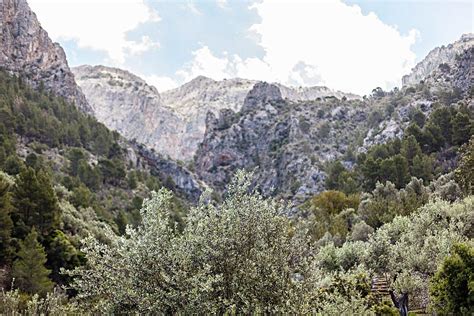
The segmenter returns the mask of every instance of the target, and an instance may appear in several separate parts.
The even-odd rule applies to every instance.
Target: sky
[[[218,80],[236,77],[274,82],[295,86],[324,85],[334,89],[361,94],[369,94],[375,86],[388,90],[401,84],[401,78],[434,47],[451,43],[460,38],[462,34],[474,32],[474,6],[472,0],[396,0],[374,0],[368,1],[340,0],[104,0],[27,0],[52,39],[60,43],[65,50],[70,66],[86,64],[100,64],[125,69],[140,76],[161,91],[174,88],[200,75]]]

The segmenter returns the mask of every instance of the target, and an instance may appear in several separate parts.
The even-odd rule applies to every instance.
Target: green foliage
[[[87,207],[92,206],[93,200],[93,195],[91,191],[85,186],[81,183],[78,187],[74,188],[74,189],[71,196],[69,200],[74,206],[78,208],[81,207]]]
[[[40,170],[37,174],[32,168],[26,168],[20,173],[16,182],[13,188],[13,203],[14,211],[12,214],[12,219],[14,223],[14,236],[20,239],[24,238],[29,232],[35,226],[41,236],[45,236],[59,227],[60,217],[60,211],[57,199],[52,187],[49,176],[45,172]]]
[[[471,121],[468,115],[461,112],[458,112],[452,119],[452,138],[453,144],[457,145],[461,145],[469,141],[470,136],[474,133],[474,125]]]
[[[359,204],[359,195],[347,195],[339,191],[325,191],[315,196],[302,207],[311,212],[312,216],[311,221],[312,225],[309,229],[313,239],[316,240],[320,239],[325,234],[328,232],[335,236],[344,239],[353,224],[355,212],[354,209],[357,209]]]
[[[48,237],[47,243],[48,245],[47,250],[48,260],[47,264],[52,270],[51,279],[57,283],[62,284],[66,283],[67,279],[66,277],[60,274],[60,268],[72,269],[79,265],[83,262],[82,255],[75,247],[71,242],[66,234],[60,230],[57,230]]]
[[[10,216],[11,210],[12,212],[11,198],[9,190],[10,186],[8,182],[0,176],[0,265],[7,263],[12,259],[13,249],[11,242],[11,236],[13,227],[13,223]]]
[[[474,314],[474,246],[465,243],[454,245],[450,255],[444,260],[440,268],[436,273],[431,281],[431,286],[430,291],[434,306],[439,314],[468,315]]]
[[[41,298],[36,294],[30,297],[24,295],[17,290],[10,291],[6,292],[3,290],[0,291],[0,315],[50,315],[54,316],[69,315],[77,315],[81,312],[76,304],[68,301],[67,295],[62,291],[56,289],[52,292],[48,292],[45,297]]]
[[[354,172],[347,170],[340,161],[337,161],[331,164],[330,164],[327,170],[327,176],[325,181],[325,185],[326,189],[331,190],[339,190],[347,194],[357,193],[359,186],[357,176]]]
[[[463,146],[460,151],[461,156],[459,160],[457,169],[455,171],[455,176],[456,180],[459,184],[465,193],[465,194],[470,195],[474,194],[474,136],[472,136],[469,143],[468,143]]]
[[[152,199],[145,202],[141,212],[143,223],[135,229],[128,229],[124,237],[110,236],[112,243],[104,244],[88,237],[84,251],[88,262],[86,267],[76,269],[72,274],[77,276],[75,286],[82,301],[90,304],[102,312],[191,313],[209,313],[298,312],[304,294],[303,285],[308,278],[309,268],[307,260],[310,253],[307,240],[297,229],[292,228],[282,205],[272,200],[265,200],[257,193],[248,193],[249,177],[239,173],[237,180],[230,186],[225,201],[219,206],[202,203],[188,214],[184,231],[180,234],[170,226],[169,213],[171,194],[162,188]]]
[[[398,190],[394,184],[390,182],[383,183],[377,183],[376,188],[370,193],[365,193],[362,195],[358,213],[363,220],[369,225],[375,228],[380,226],[385,223],[389,223],[396,215],[408,215],[423,205],[428,202],[429,194],[428,190],[423,185],[423,181],[413,178],[410,182],[404,189]]]
[[[52,290],[53,286],[53,282],[48,277],[51,271],[45,268],[46,256],[44,249],[37,240],[38,236],[37,232],[33,229],[26,237],[24,241],[20,243],[20,249],[17,255],[19,258],[14,261],[12,269],[12,275],[15,280],[15,285],[22,291],[31,294],[35,294],[44,295]]]

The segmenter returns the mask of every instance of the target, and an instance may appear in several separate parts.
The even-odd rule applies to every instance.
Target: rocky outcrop
[[[316,100],[319,98],[331,97],[335,97],[339,99],[343,99],[343,98],[351,100],[354,99],[360,99],[362,98],[358,95],[351,93],[342,92],[337,90],[333,90],[329,88],[324,86],[302,87],[288,87],[280,84],[276,84],[280,90],[283,98],[288,99],[294,101],[307,101]]]
[[[182,120],[179,149],[179,152],[170,156],[185,160],[192,160],[194,154],[203,138],[206,126],[205,122],[208,111],[217,115],[221,109],[229,109],[234,111],[238,111],[242,105],[246,95],[256,82],[239,78],[234,79],[218,81],[205,77],[200,76],[175,89],[163,92],[162,97],[163,103],[167,106],[173,109]]]
[[[1,0],[0,5],[0,67],[14,74],[19,75],[31,85],[36,88],[43,87],[62,97],[74,103],[85,112],[90,112],[91,110],[81,89],[76,85],[74,77],[69,68],[64,51],[59,44],[52,42],[47,33],[41,26],[36,16],[30,9],[26,0]]]
[[[472,98],[472,87],[474,87],[474,45],[461,51],[457,54],[455,60],[449,64],[442,64],[423,79],[423,83],[420,82],[417,86],[409,86],[403,88],[404,98],[397,103],[393,110],[395,114],[388,118],[381,120],[376,126],[369,129],[363,141],[363,146],[359,148],[359,151],[364,151],[372,145],[384,143],[391,139],[403,136],[403,132],[410,122],[410,113],[415,109],[420,110],[425,116],[429,116],[433,109],[440,104],[446,106],[453,106],[462,98],[470,110],[474,111],[474,101]]]
[[[324,189],[325,172],[327,163],[341,158],[344,164],[349,167],[354,164],[356,152],[363,152],[373,145],[387,142],[392,139],[402,137],[405,129],[410,123],[412,113],[419,110],[427,116],[438,106],[454,106],[460,100],[472,109],[474,105],[468,90],[472,88],[473,48],[460,52],[452,65],[448,68],[434,71],[424,78],[425,82],[413,87],[406,87],[388,92],[382,91],[368,98],[360,99],[325,97],[307,101],[303,100],[294,101],[284,98],[281,86],[258,82],[248,94],[240,111],[234,112],[229,110],[223,111],[217,116],[211,112],[206,119],[207,129],[204,139],[195,156],[195,170],[201,179],[219,191],[223,190],[237,169],[255,170],[256,184],[265,195],[271,195],[291,199],[297,204]]]
[[[404,76],[402,79],[403,86],[407,86],[416,84],[423,80],[434,72],[439,70],[440,65],[443,65],[441,71],[453,65],[456,61],[456,57],[466,50],[474,46],[474,34],[470,33],[469,34],[465,34],[457,41],[448,45],[435,48],[420,62],[413,68],[410,74]]]
[[[204,186],[191,172],[173,160],[167,159],[141,144],[133,142],[131,144],[133,153],[137,158],[136,162],[137,166],[143,161],[149,169],[152,175],[159,177],[164,182],[169,182],[170,178],[173,186],[173,191],[177,191],[180,195],[186,197],[187,200],[196,204],[203,190]]]
[[[358,101],[340,100],[333,98],[325,100],[295,102],[283,99],[280,89],[276,85],[265,83],[257,83],[247,96],[240,112],[221,111],[218,117],[210,112],[207,119],[207,130],[203,141],[196,154],[195,170],[202,179],[217,190],[222,191],[237,169],[254,170],[259,189],[266,195],[274,195],[293,199],[300,202],[323,189],[324,177],[323,167],[326,162],[342,156],[350,150],[350,145],[355,142],[358,131],[364,130],[367,113],[364,103]]]

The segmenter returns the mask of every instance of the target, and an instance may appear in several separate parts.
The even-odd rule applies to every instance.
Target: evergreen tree
[[[402,144],[401,153],[407,160],[410,166],[413,162],[414,157],[421,154],[421,150],[419,145],[416,139],[413,135],[411,135],[402,140]]]
[[[395,171],[391,180],[394,182],[397,187],[398,188],[402,188],[409,180],[408,163],[406,159],[402,155],[398,154],[393,157],[392,158]]]
[[[60,230],[57,230],[49,236],[47,243],[48,243],[47,252],[48,257],[47,266],[52,268],[51,279],[58,283],[63,284],[67,282],[69,278],[66,276],[60,274],[60,268],[71,269],[80,265],[82,260],[82,256],[78,250],[74,246],[71,242],[66,234]]]
[[[445,107],[440,107],[431,113],[429,121],[435,126],[439,127],[441,134],[446,142],[451,145],[452,135],[452,127],[451,122],[452,116],[451,111],[449,108]]]
[[[13,191],[13,205],[15,210],[12,217],[15,224],[14,231],[14,236],[20,239],[24,238],[33,227],[37,228],[41,236],[45,236],[56,229],[59,225],[60,215],[60,211],[57,200],[48,175],[43,171],[36,172],[31,168],[26,168],[20,173]]]
[[[452,123],[452,141],[454,145],[461,145],[469,141],[471,133],[471,123],[468,115],[464,114],[465,113],[458,112],[454,118],[453,116]]]
[[[460,152],[461,156],[459,160],[457,169],[455,171],[455,176],[456,180],[459,184],[463,190],[466,195],[470,195],[474,194],[474,136],[472,136],[469,143],[466,144],[461,147]]]
[[[18,287],[21,291],[31,294],[35,294],[44,295],[52,290],[53,286],[53,282],[48,277],[51,271],[45,268],[45,264],[47,260],[45,250],[37,240],[38,234],[34,228],[26,237],[24,241],[20,243],[20,249],[17,255],[19,257],[14,262],[12,270],[12,275],[15,280],[14,285]]]
[[[13,223],[10,216],[12,209],[10,198],[9,185],[4,179],[0,177],[0,265],[7,263],[10,261],[13,251],[11,244],[11,238]]]
[[[453,247],[452,254],[445,259],[441,267],[437,272],[431,281],[431,294],[433,298],[434,304],[438,312],[442,315],[472,315],[474,312],[474,291],[473,287],[474,277],[474,248],[468,244],[458,244]]]

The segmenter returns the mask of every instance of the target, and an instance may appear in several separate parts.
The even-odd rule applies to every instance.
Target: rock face
[[[456,56],[474,45],[474,34],[470,33],[462,36],[460,40],[448,45],[435,48],[419,63],[412,69],[411,73],[403,77],[402,80],[403,86],[413,85],[418,83],[425,78],[432,74],[433,72],[438,70],[441,64],[445,64],[452,67],[456,60]]]
[[[284,99],[288,99],[294,101],[306,101],[315,100],[319,98],[324,98],[329,96],[333,96],[339,99],[345,98],[350,100],[357,99],[361,99],[360,95],[333,90],[329,88],[324,86],[304,87],[287,87],[280,84],[276,84],[279,88]]]
[[[341,101],[335,98],[330,98],[326,100],[294,102],[283,98],[278,86],[266,83],[257,83],[247,96],[240,112],[235,113],[230,110],[222,110],[219,117],[210,112],[207,118],[207,132],[196,154],[195,170],[204,181],[218,190],[222,190],[237,169],[255,170],[256,178],[259,187],[265,195],[275,195],[302,201],[307,197],[323,189],[324,172],[322,170],[325,162],[340,157],[349,151],[351,143],[355,142],[358,131],[364,130],[367,114],[367,110],[361,101]]]
[[[174,152],[169,155],[178,159],[188,160],[192,160],[193,156],[204,136],[206,126],[205,125],[206,116],[209,111],[216,114],[222,109],[229,109],[238,111],[242,105],[246,95],[251,89],[256,81],[241,79],[234,79],[218,81],[205,77],[200,76],[175,89],[163,92],[162,97],[163,103],[174,110],[181,119],[180,134],[181,139]]]
[[[130,140],[134,139],[151,147],[162,153],[167,154],[175,158],[179,158],[183,131],[182,121],[175,111],[165,106],[156,88],[147,84],[144,80],[126,71],[102,66],[82,66],[73,69],[77,81],[85,93],[92,107],[94,116],[108,127],[117,131]]]
[[[31,85],[37,88],[41,86],[73,102],[81,109],[87,113],[91,110],[81,89],[76,85],[74,77],[69,68],[64,51],[59,44],[52,42],[47,33],[40,25],[35,15],[30,9],[26,0],[0,0],[0,67],[16,75],[21,75]]]
[[[82,66],[72,69],[77,81],[86,95],[89,102],[93,106],[94,115],[108,127],[116,130],[129,139],[135,139],[174,159],[186,161],[191,161],[206,131],[206,118],[209,111],[218,116],[220,110],[227,109],[234,111],[239,111],[243,105],[245,98],[257,81],[236,78],[218,81],[200,76],[177,88],[159,94],[156,88],[146,84],[144,80],[128,72],[119,69],[101,66]],[[291,88],[278,85],[282,93],[282,97],[291,100],[311,100],[332,96],[340,98],[356,99],[361,97],[351,94],[347,94],[324,87],[298,88]]]
[[[195,177],[195,175],[174,161],[169,159],[167,159],[151,150],[144,145],[133,142],[131,144],[131,153],[137,156],[137,167],[142,160],[150,170],[151,174],[156,176],[165,181],[171,179],[175,186],[175,190],[177,191],[189,201],[197,203],[205,186]]]

